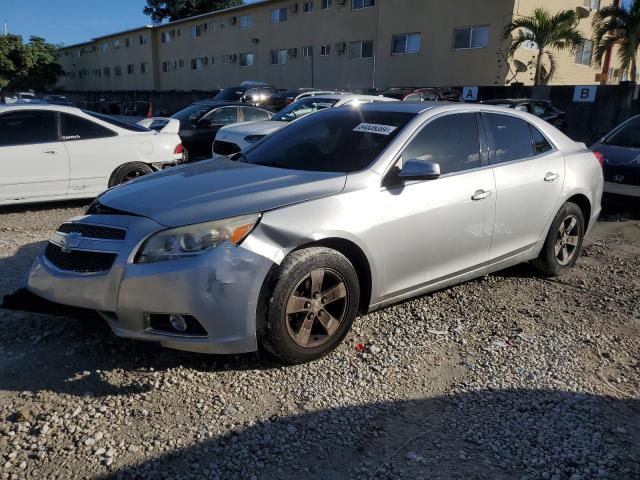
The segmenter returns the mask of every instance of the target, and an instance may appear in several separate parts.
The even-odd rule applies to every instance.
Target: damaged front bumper
[[[167,228],[147,218],[122,215],[91,215],[74,219],[68,222],[95,227],[121,229],[126,231],[126,239],[118,240],[75,237],[71,253],[80,252],[116,254],[113,264],[107,271],[83,273],[60,268],[60,262],[51,261],[44,251],[36,260],[29,275],[28,288],[32,293],[56,303],[95,310],[106,320],[115,334],[122,337],[158,342],[169,348],[206,353],[242,353],[257,350],[256,315],[261,288],[273,262],[240,246],[225,243],[202,255],[169,261],[150,263],[134,263],[134,257],[144,240],[151,234]],[[179,315],[197,322],[201,328],[196,332],[181,332],[162,320],[171,315]],[[58,231],[50,240],[55,245],[65,242],[69,235]]]

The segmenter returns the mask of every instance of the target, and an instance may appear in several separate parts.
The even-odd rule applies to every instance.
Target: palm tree
[[[553,77],[556,71],[557,65],[554,53],[550,50],[562,51],[567,50],[575,52],[577,48],[583,44],[585,40],[577,28],[579,19],[574,10],[566,10],[553,14],[542,8],[536,8],[531,16],[526,16],[515,19],[505,27],[503,35],[505,39],[510,39],[510,44],[508,50],[509,57],[513,57],[518,48],[528,42],[534,42],[538,51],[535,63],[535,72],[534,81],[535,85],[547,84]],[[548,69],[543,63],[543,57],[548,61]]]
[[[593,37],[594,46],[592,58],[595,64],[600,68],[604,56],[609,49],[616,45],[618,46],[617,53],[621,68],[629,73],[629,79],[635,82],[637,73],[636,57],[640,43],[640,1],[634,0],[626,7],[612,5],[601,8],[595,15],[593,21],[594,32]]]

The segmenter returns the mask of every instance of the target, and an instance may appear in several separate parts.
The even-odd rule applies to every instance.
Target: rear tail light
[[[604,167],[605,162],[604,155],[601,153],[597,151],[594,151],[592,152],[597,159],[601,166],[602,167]]]
[[[176,154],[183,154],[184,152],[184,148],[182,144],[180,142],[175,148],[173,153]]]

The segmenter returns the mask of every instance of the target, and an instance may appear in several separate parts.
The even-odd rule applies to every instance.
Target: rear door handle
[[[545,182],[553,182],[557,179],[558,179],[560,175],[556,173],[550,172],[548,172],[544,178]]]
[[[51,155],[56,155],[57,153],[57,151],[53,150],[47,150],[42,152],[44,153],[42,154]]]
[[[474,201],[478,201],[483,200],[491,196],[491,191],[479,190],[477,190],[473,196],[470,198]]]

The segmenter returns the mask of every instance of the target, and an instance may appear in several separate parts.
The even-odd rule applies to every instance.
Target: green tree
[[[531,16],[525,16],[514,20],[504,28],[503,37],[510,40],[508,51],[509,57],[513,57],[518,48],[527,42],[535,42],[538,50],[535,62],[534,84],[538,85],[547,84],[555,75],[557,64],[553,50],[558,51],[568,50],[574,52],[585,40],[577,28],[579,20],[574,10],[566,10],[553,14],[542,8],[536,8]],[[548,62],[548,68],[543,62],[544,58]]]
[[[144,8],[143,12],[151,17],[154,24],[159,24],[166,20],[173,21],[218,10],[241,5],[244,3],[243,0],[147,0],[147,4]]]
[[[46,42],[44,38],[32,36],[26,45],[21,36],[17,35],[0,36],[0,87],[6,87],[13,90],[26,89],[45,90],[54,86],[59,78],[63,73],[63,69],[57,62],[57,47]]]
[[[617,54],[621,69],[628,72],[630,81],[636,81],[637,71],[637,65],[636,60],[640,43],[640,1],[635,0],[627,3],[625,7],[607,6],[597,11],[593,20],[593,38],[594,46],[592,58],[596,66],[600,67],[605,53],[616,44],[617,48]]]

